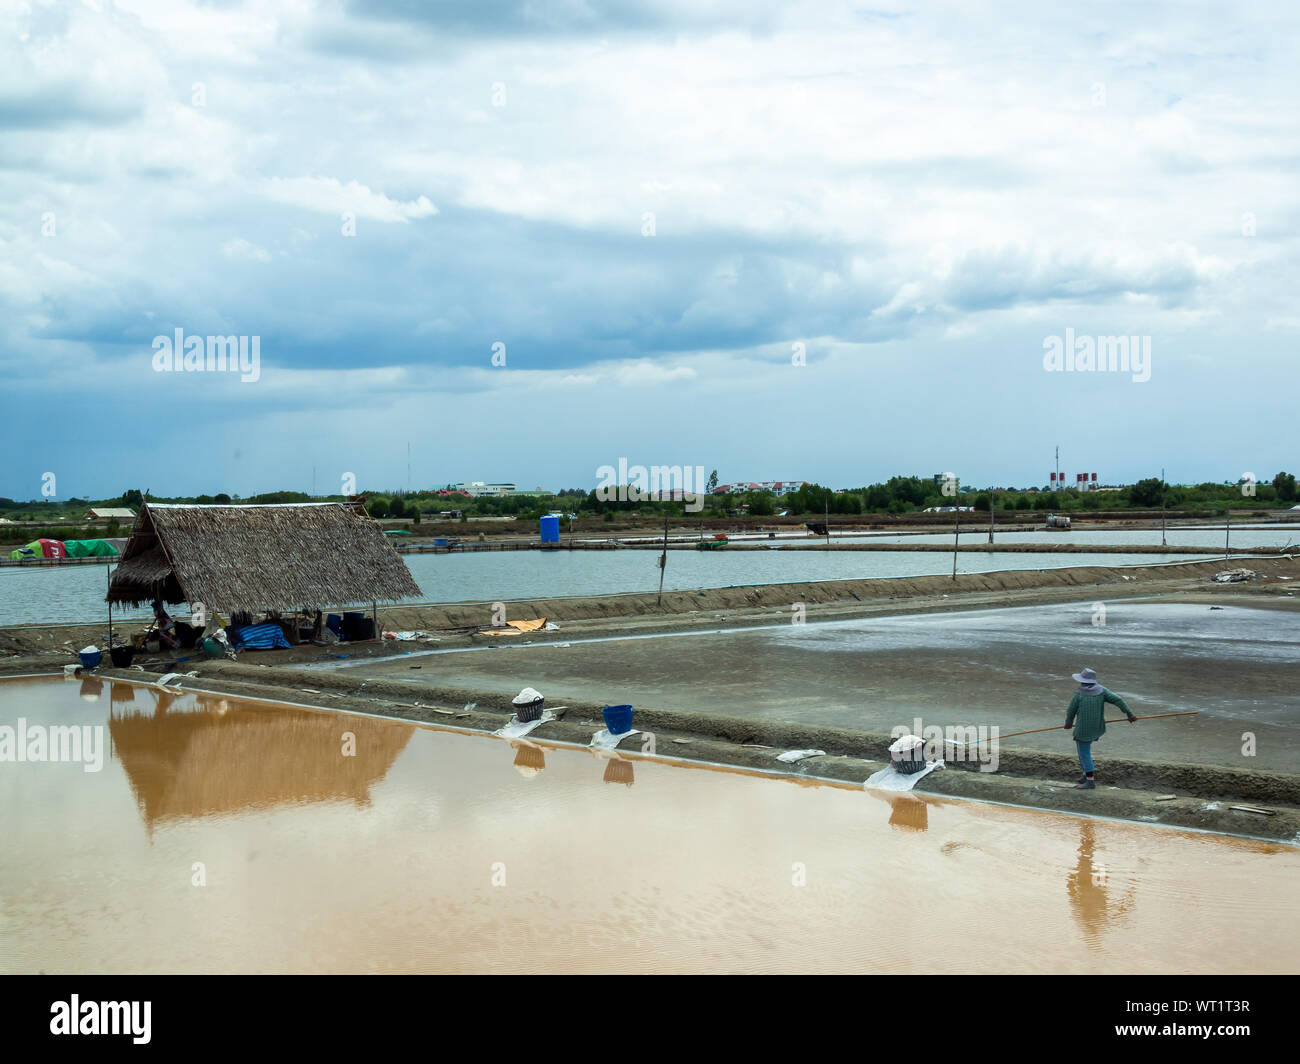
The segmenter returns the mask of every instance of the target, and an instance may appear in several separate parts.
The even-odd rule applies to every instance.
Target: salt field
[[[397,722],[96,680],[24,679],[0,682],[0,727],[77,725],[104,742],[102,767],[47,762],[0,763],[0,845],[10,857],[0,865],[0,972],[768,972],[1288,972],[1300,966],[1300,935],[1292,918],[1300,851],[1291,846],[917,795],[901,795],[487,737]]]

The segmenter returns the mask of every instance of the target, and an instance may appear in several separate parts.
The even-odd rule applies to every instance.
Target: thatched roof
[[[159,597],[169,603],[202,603],[210,611],[290,611],[419,597],[420,590],[400,556],[363,509],[340,503],[256,505],[176,505],[145,503],[111,581],[107,601],[139,605]]]

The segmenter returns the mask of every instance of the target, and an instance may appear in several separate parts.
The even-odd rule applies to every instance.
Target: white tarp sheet
[[[944,763],[941,758],[927,763],[925,768],[915,773],[909,774],[899,773],[892,765],[877,772],[867,779],[865,783],[866,788],[900,792],[912,790],[916,783],[934,770],[944,768]]]

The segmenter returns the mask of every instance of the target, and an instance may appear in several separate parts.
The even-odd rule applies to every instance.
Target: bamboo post
[[[1064,725],[1053,725],[1048,727],[1028,730],[997,736],[999,741],[1005,739],[1027,735],[1060,730],[1064,730]],[[1169,713],[1141,716],[1135,715],[1134,720],[1149,720],[1192,715],[1199,715],[1200,711],[1181,711]],[[971,746],[990,741],[989,739],[977,739],[969,743],[945,738],[943,742],[955,745]],[[1128,721],[1126,717],[1113,720],[1104,720],[1105,724],[1115,724]]]
[[[665,509],[664,520],[664,534],[660,565],[661,572],[658,592],[657,605],[661,605],[662,601],[662,594],[664,579],[666,568],[666,559],[668,539],[669,514]]]
[[[957,567],[959,536],[960,506],[955,507],[954,522],[954,541],[953,560],[952,579],[955,581],[957,574]]]
[[[1161,518],[1162,546],[1166,546],[1166,499],[1167,485],[1165,479],[1165,469],[1162,468],[1161,473],[1162,495],[1162,500],[1161,505],[1162,509]]]

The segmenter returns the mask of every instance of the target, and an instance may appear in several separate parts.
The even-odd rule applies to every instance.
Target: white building
[[[509,483],[461,482],[453,486],[455,490],[466,492],[473,497],[505,497],[515,494],[517,490],[516,484]]]
[[[809,483],[802,480],[788,480],[786,481],[749,482],[738,482],[730,484],[720,485],[713,490],[716,494],[768,491],[778,496],[783,496],[793,493]]]

